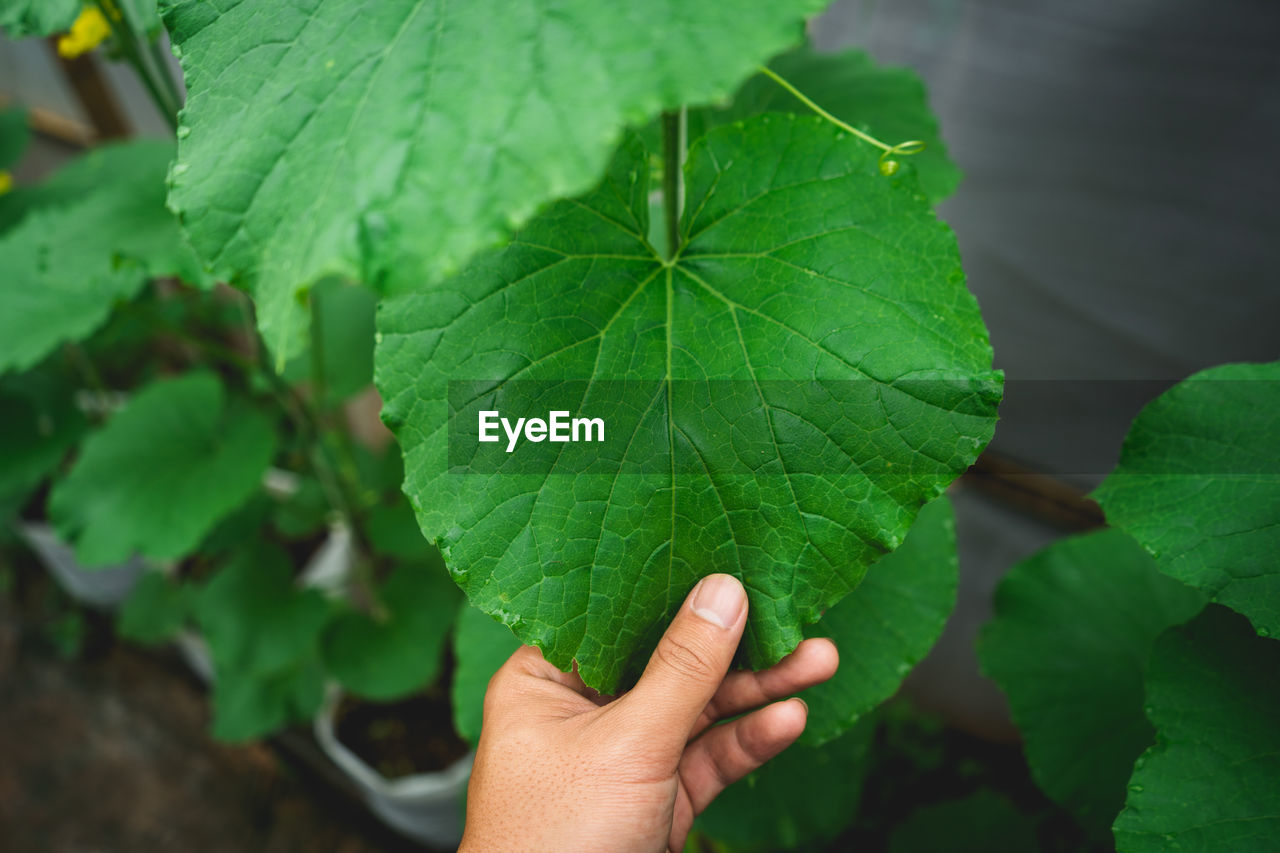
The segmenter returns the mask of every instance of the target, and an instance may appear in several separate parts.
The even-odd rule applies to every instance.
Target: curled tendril
[[[885,148],[878,160],[879,171],[885,176],[891,176],[899,170],[899,162],[893,157],[898,156],[910,156],[922,152],[927,146],[925,142],[920,140],[909,140]]]
[[[900,164],[894,157],[910,156],[922,152],[926,147],[926,142],[919,140],[909,140],[891,146],[837,118],[810,99],[791,84],[767,66],[760,66],[758,70],[771,79],[824,119],[860,139],[882,150],[878,163],[880,173],[885,176],[891,176],[897,172]]]

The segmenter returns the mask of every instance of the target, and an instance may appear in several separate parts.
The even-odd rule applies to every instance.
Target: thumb
[[[638,683],[622,700],[637,724],[663,739],[676,735],[680,737],[678,748],[681,752],[695,724],[723,681],[744,629],[747,611],[747,599],[742,583],[728,574],[713,574],[702,579],[690,593],[657,646]]]

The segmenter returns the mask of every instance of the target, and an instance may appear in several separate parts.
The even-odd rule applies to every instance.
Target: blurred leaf
[[[478,609],[464,604],[459,613],[454,641],[456,664],[452,687],[452,698],[455,728],[462,737],[474,746],[478,743],[482,724],[484,696],[490,679],[494,674],[521,645],[509,628]]]
[[[890,842],[889,853],[993,853],[1034,853],[1040,849],[1033,819],[1018,811],[1005,797],[988,789],[981,789],[962,799],[926,806],[919,809],[895,831]]]
[[[25,374],[0,378],[0,479],[0,503],[17,506],[54,470],[89,427],[85,417],[75,405],[72,386],[57,371],[46,367]]]
[[[324,383],[323,403],[331,406],[371,385],[373,380],[374,318],[377,298],[372,289],[338,279],[325,279],[310,290],[310,298],[316,301],[307,349],[287,364],[282,376],[291,383],[310,383],[313,378],[315,339],[320,340],[321,366]]]
[[[146,571],[141,577],[120,611],[117,622],[117,631],[123,638],[147,645],[155,645],[169,640],[182,628],[190,612],[190,590],[176,579],[158,571]]]
[[[292,723],[309,721],[318,711],[324,696],[324,671],[316,658],[309,658],[299,662],[295,669],[251,678],[235,675],[218,675],[213,687],[212,703],[213,707],[212,735],[217,739],[234,742],[266,737]]]
[[[403,466],[399,446],[394,442],[389,442],[386,447],[380,450],[373,450],[359,443],[354,443],[353,452],[357,472],[363,489],[375,498],[393,492],[397,499],[403,498],[400,488],[403,477]]]
[[[8,169],[19,162],[27,147],[30,135],[27,120],[27,112],[20,107],[7,107],[0,110],[0,169]],[[2,9],[4,0],[0,0],[0,9]]]
[[[1129,533],[1153,556],[1162,571],[1181,582],[1206,591],[1214,600],[1247,616],[1261,635],[1280,636],[1280,493],[1280,363],[1224,365],[1195,374],[1147,405],[1135,420],[1125,440],[1119,464],[1094,494],[1110,524]]]
[[[350,611],[338,615],[324,637],[324,663],[347,690],[363,698],[385,700],[399,698],[430,683],[439,674],[446,639],[455,619],[462,596],[438,558],[431,563],[408,563],[397,568],[378,592],[378,597],[386,611],[385,616],[377,618],[365,613]]]
[[[1139,759],[1129,784],[1125,808],[1114,824],[1114,835],[1119,853],[1142,853],[1173,850],[1197,853],[1280,851],[1280,642],[1256,636],[1246,619],[1224,608],[1211,606],[1189,624],[1165,632],[1155,643],[1146,680],[1146,713],[1156,730],[1156,744]]]
[[[139,141],[97,149],[83,157],[68,177],[53,177],[48,188],[27,193],[20,190],[0,197],[11,211],[14,204],[25,213],[20,222],[0,235],[0,266],[6,273],[0,280],[0,371],[32,366],[62,342],[81,340],[103,324],[117,303],[130,300],[151,277],[176,275],[195,283],[210,283],[196,258],[184,242],[173,214],[165,206],[165,176],[173,145],[164,141]],[[88,176],[97,178],[86,186]]]
[[[873,564],[860,585],[804,631],[807,637],[825,636],[832,638],[841,654],[841,664],[834,678],[801,694],[811,709],[803,737],[805,743],[820,744],[847,730],[855,721],[895,693],[906,676],[936,642],[955,603],[958,572],[954,512],[949,501],[945,495],[924,506],[900,547]]]
[[[844,734],[820,747],[794,744],[749,776],[729,786],[697,820],[696,826],[737,851],[759,851],[788,850],[834,839],[855,819],[867,767],[868,750],[876,724],[874,717],[866,717]]]
[[[1136,758],[1152,743],[1154,733],[1142,712],[1144,671],[1153,642],[1162,631],[1191,617],[1203,607],[1205,596],[1162,575],[1153,561],[1132,539],[1120,531],[1108,529],[1059,541],[1012,568],[997,589],[995,618],[983,629],[978,649],[984,672],[998,683],[1008,698],[1014,720],[1023,736],[1027,759],[1039,786],[1097,836],[1105,836],[1124,801],[1126,783]]]
[[[423,535],[417,524],[412,508],[402,497],[391,504],[379,504],[369,509],[366,521],[366,530],[372,546],[376,552],[403,560],[426,561],[442,565],[438,551]]]
[[[223,387],[214,373],[196,372],[177,379],[158,381],[144,388],[101,429],[86,438],[79,458],[67,477],[56,484],[49,501],[49,517],[61,536],[75,544],[77,558],[86,566],[105,565],[128,559],[135,551],[155,559],[174,559],[191,553],[218,521],[252,497],[273,454],[275,437],[266,417],[226,399]]]
[[[297,588],[288,556],[276,546],[258,542],[235,556],[195,594],[192,611],[209,647],[215,670],[213,732],[217,738],[236,741],[266,735],[288,722],[307,718],[318,709],[323,693],[323,672],[319,657],[320,635],[330,617],[330,605],[318,590]]]
[[[298,489],[293,493],[273,502],[272,513],[272,522],[281,535],[289,539],[303,538],[326,528],[330,508],[327,496],[319,481],[313,476],[301,476],[298,481]]]
[[[17,39],[33,36],[48,36],[68,30],[81,10],[81,0],[0,0],[0,28],[8,38]]]
[[[277,503],[265,492],[259,491],[219,520],[204,538],[196,550],[199,554],[210,557],[221,556],[238,550],[253,542],[262,540],[267,534],[266,528],[269,518]]]

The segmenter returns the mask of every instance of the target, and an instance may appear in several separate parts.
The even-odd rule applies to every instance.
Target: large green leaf
[[[875,717],[866,717],[846,733],[820,748],[796,743],[756,771],[726,789],[697,820],[697,827],[737,851],[765,851],[786,850],[834,838],[854,820],[868,765],[868,751],[875,729]]]
[[[16,39],[31,36],[47,36],[67,30],[78,15],[81,7],[81,0],[0,0],[0,28],[9,38]]]
[[[1258,638],[1244,619],[1220,607],[1211,606],[1188,625],[1168,631],[1155,642],[1146,683],[1147,714],[1157,731],[1156,744],[1139,761],[1129,785],[1125,809],[1115,822],[1114,833],[1119,853],[1178,850],[1193,853],[1280,850],[1280,641]]]
[[[848,729],[859,718],[894,694],[912,667],[922,659],[939,636],[955,603],[958,573],[954,512],[948,499],[942,496],[923,508],[900,547],[871,566],[861,584],[852,593],[825,613],[819,622],[805,629],[806,636],[830,636],[842,654],[840,668],[832,679],[801,694],[811,709],[803,738],[808,743],[823,743]]]
[[[891,145],[909,141],[922,141],[927,145],[920,154],[898,157],[899,163],[908,163],[916,168],[922,188],[933,201],[940,201],[953,193],[962,175],[948,155],[937,122],[929,108],[926,90],[918,75],[910,69],[880,66],[867,54],[855,50],[832,54],[818,53],[806,46],[778,56],[768,66],[829,113]],[[719,124],[742,120],[767,110],[809,114],[811,110],[773,80],[759,74],[745,83],[728,104],[689,112],[689,135],[691,139]]]
[[[287,722],[309,718],[318,708],[323,696],[323,674],[319,654],[320,635],[330,615],[329,604],[318,590],[297,588],[287,555],[275,545],[261,543],[245,548],[206,583],[194,597],[193,612],[206,641],[215,667],[213,733],[224,740],[240,740],[266,735]]]
[[[720,570],[742,577],[752,601],[744,647],[750,665],[768,665],[796,647],[803,628],[858,584],[867,566],[900,544],[919,509],[971,463],[992,432],[1000,385],[977,305],[965,287],[955,243],[909,175],[881,177],[874,150],[816,119],[772,115],[711,131],[689,153],[682,253],[668,264],[646,243],[649,157],[634,140],[622,149],[602,187],[585,198],[556,205],[528,226],[508,250],[487,255],[448,285],[401,297],[381,310],[377,376],[385,414],[405,453],[406,487],[427,537],[439,540],[456,579],[476,606],[503,619],[562,668],[577,660],[584,680],[608,692],[637,671],[684,596],[700,577]],[[612,439],[599,444],[527,444],[516,453],[475,442],[478,410],[496,409],[514,416],[546,415],[547,406],[605,417]]]
[[[451,692],[455,727],[460,735],[474,745],[479,742],[483,714],[483,702],[489,681],[496,672],[521,645],[508,627],[474,607],[464,606],[459,614],[454,641],[456,663]]]
[[[1104,836],[1124,802],[1125,787],[1135,760],[1152,742],[1154,733],[1143,714],[1143,676],[1152,645],[1161,632],[1192,617],[1204,605],[1204,594],[1161,575],[1153,560],[1128,536],[1114,529],[1062,540],[1012,568],[997,591],[995,618],[983,630],[978,650],[984,671],[1002,687],[1022,736],[1028,762],[1039,786],[1095,834]]]
[[[50,518],[62,536],[75,544],[77,558],[88,567],[122,562],[136,551],[151,558],[170,559],[188,555],[219,520],[251,497],[274,453],[275,439],[270,423],[263,416],[227,400],[221,384],[214,374],[201,372],[148,385],[101,429],[85,440],[81,455],[67,477],[56,484],[49,501]]]
[[[494,244],[549,200],[585,191],[598,179],[624,125],[642,122],[662,109],[724,97],[760,62],[798,40],[800,20],[822,8],[826,0],[734,0],[727,2],[660,1],[643,4],[603,4],[589,0],[551,0],[543,5],[490,1],[400,0],[278,3],[272,0],[211,3],[185,0],[169,7],[165,17],[184,68],[189,93],[171,196],[195,245],[219,272],[254,291],[265,338],[279,357],[298,351],[304,319],[296,294],[330,273],[402,290],[454,269],[475,251]]]
[[[325,636],[323,647],[325,664],[335,677],[352,693],[375,700],[387,700],[399,698],[431,682],[440,671],[445,643],[457,613],[460,595],[438,558],[434,563],[411,563],[400,566],[380,588],[379,597],[385,611],[373,615],[351,611],[337,617]]]
[[[1213,599],[1246,615],[1261,634],[1280,637],[1280,482],[1280,363],[1224,365],[1194,375],[1150,403],[1136,418],[1126,438],[1118,466],[1094,494],[1111,524],[1128,532],[1148,550],[1164,572],[1186,584],[1205,590]]]
[[[11,200],[8,215],[22,220],[0,236],[0,320],[0,371],[32,366],[62,342],[80,340],[103,323],[117,302],[128,300],[152,277],[175,275],[196,283],[208,282],[199,263],[184,241],[172,214],[164,206],[164,175],[173,150],[170,142],[144,141],[98,150],[86,156],[65,179],[53,178],[50,190],[37,189]]]

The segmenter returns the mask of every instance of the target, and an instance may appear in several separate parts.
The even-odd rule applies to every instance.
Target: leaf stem
[[[324,407],[327,393],[324,359],[323,319],[316,290],[312,288],[308,295],[310,319],[310,366],[312,393],[313,398],[319,406]]]
[[[318,425],[318,420],[305,401],[294,392],[273,367],[266,345],[258,332],[246,298],[241,304],[246,326],[252,335],[257,358],[257,368],[271,387],[273,394],[297,429],[300,438],[307,451],[307,458],[330,504],[350,530],[357,552],[356,559],[360,560],[373,553],[355,510],[357,503],[353,497],[356,492],[342,476],[342,469],[335,459]]]
[[[94,393],[103,412],[109,411],[107,405],[109,397],[108,390],[99,372],[80,344],[76,342],[68,342],[63,346],[75,369]]]
[[[662,116],[663,142],[663,207],[666,229],[668,260],[675,257],[680,247],[679,220],[683,203],[683,172],[686,144],[686,110],[683,106],[679,110],[666,112]]]

